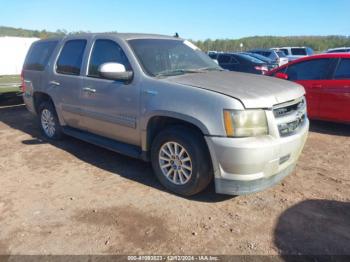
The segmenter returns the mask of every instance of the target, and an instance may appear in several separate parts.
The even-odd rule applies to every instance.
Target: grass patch
[[[21,80],[19,75],[8,75],[6,76],[0,76],[0,94],[17,93],[21,91],[20,87],[21,83]]]

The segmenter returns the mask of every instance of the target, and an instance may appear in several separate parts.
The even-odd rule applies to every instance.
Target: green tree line
[[[243,44],[243,50],[247,50],[255,48],[267,48],[289,46],[305,46],[310,47],[316,51],[323,51],[332,48],[339,47],[350,46],[350,36],[293,36],[287,37],[265,36],[255,36],[253,37],[249,37],[238,39],[222,39],[214,40],[208,39],[204,41],[192,41],[204,51],[214,50],[217,51],[240,51],[241,49],[240,45]]]
[[[241,49],[240,44],[243,43],[243,50],[247,50],[255,48],[265,48],[289,46],[307,46],[312,48],[316,51],[322,51],[331,48],[337,47],[350,46],[350,36],[338,36],[293,36],[287,37],[265,36],[256,36],[237,39],[220,39],[214,40],[210,39],[197,41],[191,41],[193,42],[204,51],[214,50],[219,51],[240,51]],[[68,34],[84,33],[84,31],[72,32],[68,32],[63,29],[58,30],[55,32],[51,32],[44,30],[32,30],[0,26],[0,36],[10,36],[33,37],[37,37],[42,39],[67,35]]]

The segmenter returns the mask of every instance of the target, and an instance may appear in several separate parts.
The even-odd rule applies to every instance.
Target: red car
[[[350,123],[350,54],[324,54],[311,56],[299,59],[268,72],[267,75],[274,76],[279,78],[296,82],[304,86],[306,93],[308,108],[308,114],[309,118],[330,121],[346,123]]]

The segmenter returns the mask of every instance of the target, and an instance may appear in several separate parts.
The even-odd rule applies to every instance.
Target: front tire
[[[165,186],[167,189],[180,195],[187,196],[195,195],[205,189],[211,181],[213,176],[211,161],[208,150],[205,144],[202,134],[186,127],[170,127],[160,132],[156,137],[152,145],[151,155],[152,165],[155,173],[161,184]]]
[[[56,111],[53,104],[49,101],[44,101],[46,102],[41,103],[39,107],[39,125],[40,123],[41,130],[45,137],[51,140],[59,140],[61,139],[63,135],[61,127],[59,123],[59,122]]]

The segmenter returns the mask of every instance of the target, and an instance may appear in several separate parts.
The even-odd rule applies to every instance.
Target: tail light
[[[22,70],[21,75],[21,89],[23,93],[26,91],[26,87],[24,79],[24,73]]]

